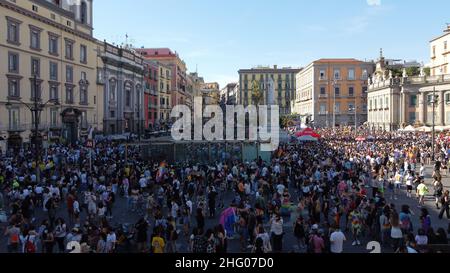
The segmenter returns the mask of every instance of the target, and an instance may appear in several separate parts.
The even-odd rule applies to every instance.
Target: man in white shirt
[[[338,254],[343,252],[343,244],[346,240],[346,238],[343,232],[338,228],[330,235],[330,239],[331,245],[330,247],[331,253],[334,253]]]

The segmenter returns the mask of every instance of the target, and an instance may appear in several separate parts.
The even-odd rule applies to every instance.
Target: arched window
[[[87,5],[85,1],[83,1],[82,3],[81,1],[80,12],[80,19],[83,24],[87,24]]]

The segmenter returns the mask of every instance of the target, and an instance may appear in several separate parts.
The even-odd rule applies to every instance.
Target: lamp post
[[[40,154],[40,147],[38,139],[39,133],[40,115],[41,113],[49,103],[53,103],[56,107],[60,103],[56,100],[51,99],[44,103],[39,102],[40,98],[37,96],[40,94],[40,90],[38,90],[39,86],[37,83],[37,75],[35,74],[33,78],[34,92],[32,99],[33,100],[31,104],[28,104],[18,100],[14,102],[18,104],[23,105],[29,109],[32,115],[33,119],[33,125],[34,129],[33,130],[32,143],[34,139],[35,157],[35,162],[36,166],[35,167],[36,177],[38,184],[40,181],[40,170],[39,166]],[[9,99],[5,106],[9,107],[13,105]]]
[[[336,79],[334,79],[332,84],[333,88],[332,93],[333,91],[333,130],[335,130],[336,122],[336,89],[337,83]]]
[[[436,112],[435,114],[436,96],[436,89],[434,85],[433,90],[433,97],[432,104],[433,108],[432,126],[432,160],[434,163],[435,159],[435,118]]]

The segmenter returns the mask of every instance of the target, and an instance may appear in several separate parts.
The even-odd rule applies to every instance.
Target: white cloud
[[[380,6],[381,4],[381,0],[366,0],[368,5],[371,6]]]

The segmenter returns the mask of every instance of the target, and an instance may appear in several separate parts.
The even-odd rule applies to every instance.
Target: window
[[[34,81],[34,79],[32,79],[30,80],[31,90],[31,100],[33,101],[38,100],[38,101],[42,99],[41,96],[42,94],[41,89],[41,82],[43,81],[36,80],[38,81]]]
[[[367,104],[363,104],[362,106],[362,110],[363,112],[367,112]]]
[[[341,79],[340,70],[339,69],[335,69],[334,72],[334,79],[337,80]]]
[[[30,48],[36,50],[40,50],[40,39],[41,29],[35,28],[37,27],[30,26]]]
[[[58,99],[59,95],[58,97],[59,90],[58,85],[53,84],[51,85],[50,86],[50,97],[49,95],[50,100],[57,101],[58,101]]]
[[[83,63],[87,63],[87,47],[85,45],[81,45],[80,48],[80,62]]]
[[[319,74],[320,80],[325,80],[326,78],[326,74],[325,70],[320,70],[320,76]]]
[[[52,127],[54,127],[58,125],[58,109],[54,108],[56,109],[51,109],[50,112],[50,122]]]
[[[93,100],[94,105],[96,105],[96,95],[95,97],[94,95]]]
[[[54,62],[50,62],[50,80],[54,81],[58,81],[58,63]]]
[[[10,17],[6,17],[7,19],[7,42],[12,44],[19,45],[20,45],[20,27],[21,21],[16,20]]]
[[[379,108],[380,110],[383,109],[383,99],[381,98],[379,98]]]
[[[416,107],[417,105],[417,95],[411,95],[410,98],[410,102],[409,106],[412,107]]]
[[[34,5],[32,5],[32,9],[34,12],[38,12],[38,6]]]
[[[338,101],[335,105],[335,113],[339,114],[340,112],[340,107],[341,109],[340,104]]]
[[[19,55],[16,53],[11,53],[10,51],[8,58],[8,69],[9,73],[19,73]]]
[[[450,93],[446,93],[448,94],[445,94],[445,102],[446,104],[450,104]]]
[[[354,96],[354,87],[349,87],[349,96],[352,97]]]
[[[69,83],[73,83],[73,67],[68,65],[67,67],[66,65],[66,82]]]
[[[410,124],[414,124],[416,121],[416,112],[409,112],[409,122]]]
[[[389,109],[389,99],[387,96],[385,99],[385,108],[388,109]]]
[[[116,81],[114,80],[110,80],[109,85],[109,97],[110,101],[115,101],[116,99]]]
[[[362,89],[363,94],[366,93],[367,93],[368,89],[368,87],[367,86],[363,86]]]
[[[362,75],[362,79],[365,80],[369,79],[368,78],[368,70],[367,69],[363,69]]]
[[[73,104],[74,101],[73,96],[73,86],[66,86],[66,103],[69,104]]]
[[[436,57],[436,46],[433,46],[432,49],[432,56],[433,58]]]
[[[35,76],[40,77],[40,60],[36,58],[32,57],[31,60],[31,76],[37,75]]]
[[[49,54],[54,55],[58,55],[58,36],[49,34]]]
[[[74,41],[66,39],[65,42],[65,58],[71,60],[73,60],[73,49]]]
[[[125,103],[126,107],[131,107],[131,90],[129,89],[128,88],[125,92]]]
[[[80,88],[80,104],[88,104],[87,87],[86,85],[81,85]]]
[[[444,50],[447,50],[447,41],[444,41]]]
[[[19,113],[19,108],[13,108],[9,109],[9,129],[12,130],[16,130],[19,128],[20,120],[20,115],[19,117],[20,111]]]
[[[171,91],[170,90],[170,85],[168,84],[167,83],[166,88],[167,92]]]
[[[354,103],[348,103],[348,112],[350,113],[354,113],[355,111],[355,107]]]
[[[11,98],[19,98],[20,96],[20,79],[16,78],[12,78],[8,77],[8,97]]]
[[[115,118],[115,111],[110,111],[110,118]]]
[[[326,104],[320,104],[320,113],[318,113],[322,115],[326,114],[327,110],[327,108]]]
[[[335,87],[335,96],[338,97],[340,96],[340,88],[339,87]]]
[[[349,69],[348,72],[348,80],[355,80],[355,70],[353,69]]]
[[[373,110],[372,105],[372,100],[369,100],[369,111]]]
[[[86,72],[81,72],[81,80],[85,82],[87,80],[87,76]]]

